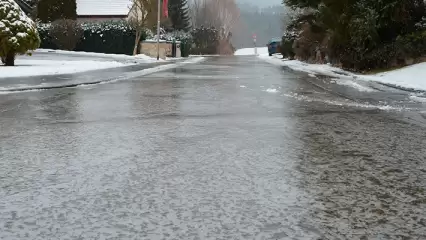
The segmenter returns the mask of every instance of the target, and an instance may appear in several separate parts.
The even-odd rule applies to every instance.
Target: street
[[[204,62],[184,65],[174,69],[116,82],[32,91],[0,92],[0,239],[27,239],[36,240],[59,239],[321,239],[426,239],[426,105],[410,101],[408,92],[376,83],[356,81],[341,85],[325,77],[316,78],[267,63],[255,57],[233,57],[208,57]]]

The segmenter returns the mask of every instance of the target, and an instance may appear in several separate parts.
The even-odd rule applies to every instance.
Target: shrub
[[[135,31],[124,21],[118,21],[116,22],[88,23],[82,25],[84,32],[83,39],[77,46],[76,51],[96,52],[107,53],[121,54],[125,54],[132,55],[133,51],[135,36]],[[146,32],[141,36],[141,41],[145,40],[146,36]]]
[[[426,31],[418,31],[406,35],[397,37],[396,42],[396,44],[400,47],[402,52],[407,56],[415,57],[419,57],[426,53]]]
[[[83,31],[82,37],[73,50],[79,51],[118,54],[123,54],[132,55],[135,37],[135,31],[124,21],[112,21],[110,22],[103,22],[97,23],[89,22],[81,24]],[[50,29],[52,28],[52,24],[40,24],[37,25],[40,35],[42,41],[41,48],[56,49],[61,49],[53,40],[53,38],[50,33]],[[145,31],[141,38],[141,41],[145,40],[147,35],[149,34],[149,31]]]
[[[0,56],[2,60],[6,65],[13,66],[16,53],[17,54],[25,54],[29,50],[33,50],[39,47],[40,39],[37,30],[33,21],[27,17],[14,0],[0,0]]]
[[[413,59],[426,55],[426,32],[420,31],[401,36],[399,36],[395,41],[381,45],[373,49],[369,50],[357,51],[348,47],[340,56],[343,68],[359,71],[363,71],[377,69],[383,69],[397,67],[406,65],[406,59]]]
[[[81,39],[83,32],[83,30],[80,25],[74,20],[57,20],[53,22],[49,31],[49,35],[51,36],[53,43],[61,49],[66,50],[73,50]]]
[[[41,20],[41,21],[45,23],[52,22],[59,19],[69,19],[76,20],[77,16],[76,7],[76,0],[39,0],[37,7],[37,18]]]
[[[283,36],[282,39],[280,49],[282,54],[284,58],[294,59],[295,55],[295,53],[293,49],[293,45],[297,37],[297,34],[293,31],[286,31]]]
[[[207,28],[201,27],[192,30],[191,33],[193,41],[191,52],[193,54],[217,54],[219,43],[219,32],[217,29],[213,28]]]
[[[193,38],[191,34],[187,32],[183,31],[175,31],[167,33],[162,37],[166,40],[167,40],[171,41],[176,40],[181,42],[181,56],[184,57],[188,57],[190,53],[191,47],[193,40]]]

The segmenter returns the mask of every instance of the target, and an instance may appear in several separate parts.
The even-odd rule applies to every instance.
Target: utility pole
[[[161,11],[161,0],[156,0],[158,1],[158,5],[157,20],[158,20],[157,23],[157,62],[160,58],[160,27]]]

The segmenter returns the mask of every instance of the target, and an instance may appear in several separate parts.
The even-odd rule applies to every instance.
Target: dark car
[[[275,38],[269,41],[267,45],[268,49],[269,56],[272,56],[273,54],[280,53],[280,51],[281,39]]]

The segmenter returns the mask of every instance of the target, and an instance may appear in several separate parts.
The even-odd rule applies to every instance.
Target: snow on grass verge
[[[0,65],[0,78],[15,77],[41,76],[46,75],[68,74],[73,73],[84,72],[94,70],[98,70],[103,69],[121,67],[129,64],[126,64],[114,61],[95,61],[91,60],[69,61],[47,60],[36,60],[18,59],[14,62],[16,66],[8,67]]]
[[[409,66],[399,69],[391,71],[373,75],[361,76],[363,78],[370,80],[384,83],[411,89],[423,90],[426,91],[426,63],[420,63],[413,65]]]
[[[38,49],[33,52],[38,53],[53,53],[67,55],[78,56],[85,57],[100,58],[115,60],[140,60],[144,61],[151,62],[157,61],[157,59],[143,54],[141,54],[133,56],[122,54],[112,54],[98,53],[90,52],[68,51],[62,50],[42,49]],[[162,59],[161,59],[158,61],[166,61]],[[175,58],[170,59],[171,60]]]
[[[422,80],[426,78],[426,63],[422,63],[383,73],[371,75],[365,75],[352,73],[330,65],[328,64],[310,64],[295,60],[288,60],[282,59],[282,56],[275,56],[271,57],[267,56],[258,56],[267,62],[277,65],[285,66],[296,71],[305,72],[312,76],[319,75],[327,76],[338,79],[346,79],[346,81],[338,81],[335,83],[350,86],[357,88],[362,91],[369,91],[371,90],[354,82],[348,82],[347,80],[354,79],[366,81],[373,81],[391,85],[407,89],[413,89],[426,91],[426,81]]]
[[[272,57],[266,56],[260,56],[258,57],[272,64],[284,66],[288,67],[293,70],[307,73],[311,76],[322,75],[333,77],[340,77],[345,76],[350,78],[354,78],[350,75],[353,74],[327,64],[309,64],[296,60],[288,60],[282,59],[282,55],[277,55]]]

